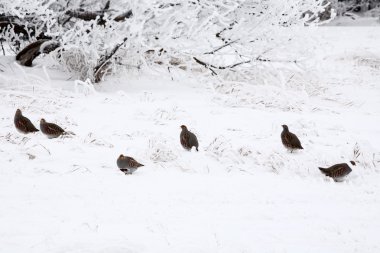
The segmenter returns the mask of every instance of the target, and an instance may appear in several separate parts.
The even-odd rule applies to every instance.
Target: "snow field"
[[[377,235],[380,227],[379,166],[379,68],[378,34],[371,28],[320,28],[321,43],[315,49],[317,57],[306,60],[305,67],[291,79],[285,71],[282,84],[269,83],[265,85],[232,84],[221,87],[214,83],[203,83],[175,76],[173,81],[159,75],[120,77],[111,78],[99,87],[94,88],[82,82],[75,83],[70,77],[54,69],[45,69],[41,66],[20,69],[10,58],[2,58],[0,68],[0,144],[0,252],[209,252],[378,252],[380,247]],[[77,135],[72,138],[48,139],[41,134],[21,135],[13,127],[13,117],[17,107],[38,126],[40,118],[57,123]],[[317,167],[330,165],[354,160],[359,162],[345,182],[338,184],[322,176]],[[284,149],[280,140],[281,126],[284,122],[299,137],[305,149],[291,154]],[[180,124],[184,124],[199,137],[200,152],[185,152],[179,144]],[[116,159],[121,152],[146,165],[130,176],[126,176],[116,168]]]

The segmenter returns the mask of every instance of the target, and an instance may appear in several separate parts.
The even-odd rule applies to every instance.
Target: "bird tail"
[[[320,171],[321,170],[322,172],[326,172],[327,169],[326,168],[318,167]]]
[[[76,136],[74,135],[76,134],[70,131],[66,131],[61,134],[61,138],[72,138],[72,136]]]

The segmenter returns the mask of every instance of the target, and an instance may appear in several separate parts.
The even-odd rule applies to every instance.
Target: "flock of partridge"
[[[332,178],[336,181],[342,181],[352,170],[347,163],[340,163],[327,168],[323,168],[319,167],[320,171],[325,175]],[[74,133],[66,131],[59,126],[53,123],[46,122],[45,119],[40,119],[40,131],[49,138],[56,138],[65,135],[74,135]],[[17,109],[15,114],[14,121],[15,126],[18,131],[25,134],[37,132],[39,131],[27,117],[23,116],[21,110]],[[283,129],[281,136],[282,144],[291,152],[298,149],[303,149],[300,141],[296,135],[290,132],[287,125],[282,125]],[[131,174],[139,168],[144,165],[136,161],[134,158],[121,154],[117,160],[117,165],[120,170],[126,174]],[[190,151],[194,146],[197,152],[199,145],[197,138],[193,133],[189,131],[185,125],[181,125],[182,130],[180,134],[180,142],[183,148]],[[356,162],[350,161],[353,166]]]
[[[40,121],[40,129],[42,133],[46,135],[49,139],[52,138],[56,138],[62,135],[75,135],[71,132],[68,132],[63,129],[59,126],[53,123],[46,122],[46,120],[42,118]],[[15,114],[14,121],[15,126],[18,131],[25,134],[37,132],[39,131],[27,117],[23,116],[21,110],[17,109]]]

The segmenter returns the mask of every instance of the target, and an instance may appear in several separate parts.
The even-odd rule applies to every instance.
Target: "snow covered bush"
[[[318,14],[323,12],[330,4],[324,0],[274,0],[252,1],[237,0],[175,1],[164,0],[100,1],[91,0],[75,1],[48,1],[16,0],[0,3],[2,19],[1,40],[7,42],[11,50],[18,51],[17,45],[25,45],[40,38],[51,38],[59,41],[61,46],[54,52],[54,59],[68,71],[77,73],[80,80],[89,79],[96,82],[101,81],[105,75],[114,72],[117,68],[158,69],[168,70],[175,69],[214,75],[222,80],[251,81],[258,63],[273,61],[266,54],[275,51],[279,44],[287,42],[290,38],[289,34],[278,32],[285,27],[293,27],[320,23]],[[16,26],[22,26],[26,32],[16,32]]]
[[[380,8],[380,0],[329,0],[332,4],[334,9],[336,9],[338,17],[339,16],[347,15],[348,12],[360,13],[364,13],[368,12],[377,8],[378,9]],[[378,11],[377,9],[377,14],[379,13],[379,9]]]
[[[164,141],[160,140],[156,138],[149,141],[150,155],[150,159],[154,162],[168,162],[176,160],[178,156],[175,153],[172,149],[168,148],[169,145]]]

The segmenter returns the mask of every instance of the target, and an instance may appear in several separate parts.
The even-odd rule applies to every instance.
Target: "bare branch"
[[[195,57],[192,58],[198,63],[206,67],[207,68],[212,68],[222,70],[227,69],[231,69],[240,65],[252,62],[252,60],[249,60],[241,62],[236,63],[231,65],[223,66],[216,66],[211,64],[205,63],[206,62],[200,60]]]
[[[195,57],[192,58],[199,64],[205,67],[211,71],[213,75],[217,75],[217,74],[212,68],[213,66],[206,63],[200,60]]]
[[[111,52],[107,55],[103,56],[98,64],[94,69],[95,81],[96,83],[101,81],[102,78],[107,71],[107,69],[109,65],[108,61],[111,59],[120,48],[120,47],[124,45],[128,39],[129,38],[125,37],[122,42],[116,45]]]
[[[24,25],[21,25],[17,23],[9,21],[0,21],[0,33],[2,33],[6,31],[4,30],[11,29],[12,29],[14,33],[18,34],[22,34],[28,38],[29,38],[29,35],[26,29],[28,28]]]
[[[232,41],[221,46],[209,52],[203,53],[206,54],[213,54],[218,51],[226,47],[231,45],[232,44],[237,43],[235,42],[239,41],[239,39]]]

